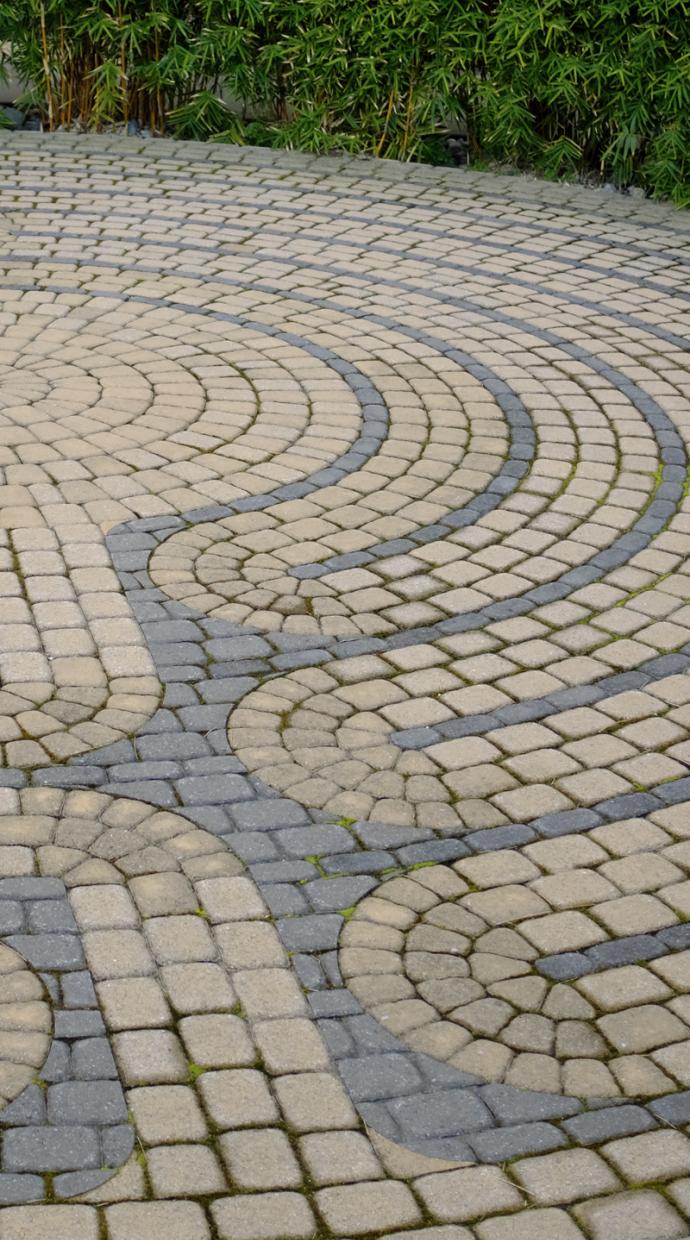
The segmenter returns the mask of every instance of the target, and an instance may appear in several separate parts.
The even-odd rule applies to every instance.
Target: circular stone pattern
[[[221,322],[192,307],[160,311],[144,300],[122,304],[83,292],[59,300],[51,292],[7,291],[0,331],[0,618],[4,636],[0,653],[0,766],[45,767],[124,739],[147,721],[159,702],[161,686],[142,632],[121,589],[110,551],[132,552],[132,538],[117,528],[134,519],[166,519],[222,501],[252,500],[284,477],[291,481],[330,463],[357,439],[361,404],[342,376],[294,343],[277,345],[273,336],[235,321],[228,313]],[[236,537],[249,536],[253,555],[273,544],[245,527],[240,517]],[[167,580],[173,597],[178,591],[174,575]],[[120,569],[132,568],[125,554]]]
[[[52,1029],[52,1011],[42,984],[23,957],[7,945],[0,945],[0,1109],[4,1108],[29,1085],[45,1061],[50,1048]]]
[[[459,861],[452,867],[430,866],[387,881],[361,902],[341,934],[340,967],[353,994],[385,1027],[411,1048],[480,1078],[527,1089],[583,1097],[653,1097],[688,1088],[690,1078],[690,951],[681,948],[690,941],[669,902],[650,896],[607,898],[605,876],[575,868],[545,875],[521,852],[496,852]]]

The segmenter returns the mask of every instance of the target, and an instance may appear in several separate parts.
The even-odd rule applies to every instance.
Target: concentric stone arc
[[[690,1028],[682,1016],[690,1016],[686,987],[690,982],[690,936],[680,933],[674,911],[638,899],[637,909],[658,929],[645,948],[634,936],[616,938],[635,902],[613,901],[607,876],[616,865],[565,868],[546,877],[530,859],[530,848],[490,854],[388,880],[362,901],[341,934],[340,967],[349,987],[373,1016],[412,1049],[430,1055],[476,1076],[542,1092],[595,1097],[659,1097],[689,1084]],[[625,948],[631,947],[636,964],[626,964]]]
[[[0,1058],[2,1236],[126,1240],[134,1233],[175,1240],[257,1240],[374,1234],[452,1240],[661,1240],[687,1231],[690,1103],[688,729],[688,230],[683,214],[597,192],[466,173],[187,144],[5,134],[0,317],[0,777],[0,969],[37,997],[0,1003],[0,1051],[12,1050],[12,1021],[34,1020],[31,1063]]]

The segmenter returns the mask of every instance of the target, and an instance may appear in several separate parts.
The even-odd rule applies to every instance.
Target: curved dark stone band
[[[44,1173],[51,1173],[53,1196],[61,1200],[104,1184],[128,1159],[134,1146],[135,1132],[128,1119],[127,1103],[107,1037],[92,977],[85,961],[80,935],[69,902],[69,894],[61,878],[21,876],[0,878],[0,897],[3,921],[1,941],[21,955],[42,980],[52,1005],[53,1027],[50,1051],[32,1083],[0,1111],[1,1156],[0,1165],[0,1203],[41,1200],[45,1194]]]
[[[581,706],[590,706],[611,696],[634,689],[641,689],[659,679],[687,672],[690,668],[690,641],[674,652],[656,656],[642,663],[634,670],[612,673],[586,684],[556,690],[545,696],[508,704],[488,713],[467,716],[431,726],[412,728],[392,733],[390,739],[402,749],[420,749],[443,740],[479,735],[518,723],[538,721],[558,712]]]
[[[370,650],[407,645],[480,627],[483,623],[522,614],[538,606],[566,598],[571,591],[602,578],[610,569],[621,566],[649,543],[675,513],[675,505],[682,496],[688,460],[682,440],[660,405],[614,368],[547,329],[529,327],[530,333],[588,365],[624,393],[650,426],[658,444],[663,469],[654,497],[633,527],[576,569],[567,570],[559,579],[531,589],[524,594],[420,629],[410,629],[381,644],[374,638],[363,644]],[[485,367],[437,337],[407,328],[384,316],[358,311],[355,316],[422,341],[469,370],[492,392],[503,409],[515,437],[518,431],[528,439],[524,445],[511,443],[513,454],[485,492],[434,525],[422,527],[406,538],[382,543],[366,552],[334,557],[320,565],[306,565],[292,571],[297,577],[317,577],[328,571],[369,563],[373,559],[399,553],[470,524],[495,507],[516,488],[534,451],[534,433],[521,401]],[[219,519],[234,512],[265,508],[284,499],[298,498],[337,479],[328,471],[322,470],[300,483],[286,485],[263,497],[254,497],[231,506],[214,505],[169,520],[180,524]],[[438,296],[439,300],[522,331],[525,325],[513,317],[475,304],[472,300]],[[210,308],[173,303],[176,309],[254,327],[254,323]],[[327,309],[342,309],[336,301],[292,292],[292,298]],[[116,299],[159,306],[170,305],[169,301],[120,292]],[[336,643],[337,657],[363,648],[362,641]],[[365,458],[347,461],[352,449],[334,465],[348,472],[359,467]],[[256,287],[280,295],[281,289],[258,282]],[[280,330],[259,325],[266,334],[280,336]],[[286,332],[282,337],[293,343],[302,339]],[[313,356],[320,356],[319,346],[308,346]],[[240,281],[221,280],[217,282],[242,286]],[[379,441],[366,446],[372,455]],[[112,297],[109,293],[92,292],[92,296]]]
[[[570,240],[586,241],[591,246],[593,238],[588,233],[544,223],[519,220],[513,225],[521,230],[541,235],[561,236]],[[296,207],[280,202],[281,212],[292,217],[315,214],[329,218],[362,224],[370,223],[370,218],[363,214],[346,214],[336,210]],[[489,222],[502,229],[506,228],[506,216],[492,216],[486,212],[462,208],[457,212],[443,208],[443,221],[457,216],[458,220],[475,219],[480,223]],[[398,212],[403,204],[399,200],[373,194],[369,195],[346,192],[346,199],[373,204],[394,206]],[[5,188],[36,194],[55,194],[54,188],[42,181],[34,183],[17,183],[7,182]],[[642,245],[615,238],[615,247],[647,257],[654,256],[657,252]],[[227,198],[205,193],[204,200],[208,206],[227,206]],[[148,200],[148,193],[127,186],[127,202],[140,198]],[[246,180],[224,177],[223,186],[248,189]],[[193,193],[167,192],[167,200],[187,202]],[[93,195],[93,191],[87,187],[70,186],[70,195]],[[310,185],[309,193],[333,199],[333,192]],[[447,231],[414,225],[419,230],[434,236],[447,236]],[[263,188],[284,192],[284,186],[279,182],[263,182]],[[411,226],[388,220],[386,225],[397,232]],[[655,225],[637,221],[636,227],[654,229]],[[516,197],[510,201],[525,201],[533,207],[533,201]],[[690,260],[675,259],[681,265],[687,265]],[[138,158],[128,152],[128,163]],[[677,231],[678,238],[685,241],[687,236]],[[141,161],[145,166],[148,162],[144,156]],[[433,210],[435,204],[431,203],[428,209]],[[194,193],[194,200],[198,201],[198,194]],[[668,258],[666,253],[657,256]],[[508,227],[514,223],[508,219]]]
[[[647,516],[648,530],[636,534],[625,533],[605,552],[599,552],[588,565],[566,574],[557,582],[541,587],[518,599],[508,599],[490,606],[482,612],[459,617],[423,629],[409,630],[385,641],[374,639],[338,643],[329,657],[345,656],[354,652],[375,651],[383,648],[404,645],[479,626],[485,621],[520,613],[529,607],[564,597],[569,591],[596,579],[614,565],[608,558],[611,553],[615,556],[615,563],[621,564],[649,543],[655,532],[665,524],[668,515],[665,508],[662,514]],[[334,480],[330,472],[319,471],[303,483],[279,488],[263,497],[254,497],[231,506],[213,506],[187,513],[185,518],[138,519],[116,527],[107,538],[126,590],[152,584],[144,572],[151,548],[188,524],[220,518],[233,512],[268,506],[285,498],[292,498],[309,491],[301,491],[302,487],[314,489]],[[556,709],[577,704],[592,692],[598,696],[638,684],[640,675],[648,681],[671,673],[670,661],[674,671],[680,670],[677,659],[682,658],[682,667],[686,666],[686,655],[653,659],[643,672],[628,673],[604,679],[597,685],[563,690],[561,694],[537,701],[517,703],[496,712],[496,726],[552,713]],[[663,427],[665,436],[670,436],[671,442],[662,444],[661,449],[666,471],[684,472],[678,459],[685,461],[685,454],[676,431],[668,431],[669,420],[653,399],[640,392],[632,381],[622,378],[620,385],[636,402],[644,416]],[[466,735],[487,725],[489,716],[451,721],[443,730],[415,730],[424,734],[398,733],[399,741],[412,747],[433,742],[434,736]],[[505,847],[534,837],[533,828],[517,825],[473,833],[473,848],[483,849],[488,844],[487,836],[491,837],[491,847]],[[142,530],[147,532],[146,546],[134,556],[126,555],[124,564],[118,552],[118,540]],[[574,810],[555,816],[559,821],[558,832],[583,829],[580,822],[583,813],[586,817],[591,812]],[[178,304],[176,308],[194,314],[205,313],[226,321],[238,321],[253,327],[253,322],[200,307]],[[170,301],[127,294],[100,293],[96,291],[92,295],[157,305],[170,305]],[[614,382],[620,378],[615,370],[593,358],[598,370]],[[542,329],[534,331],[550,343],[562,344],[559,337]],[[651,794],[633,794],[617,800],[638,804]],[[580,347],[564,344],[563,347],[581,360],[588,355]],[[385,554],[397,553],[403,540],[396,540],[395,546],[384,544],[380,550]],[[398,328],[393,321],[377,316],[369,316],[371,320],[389,327]],[[459,355],[446,344],[431,337],[435,347],[439,344],[450,357]],[[358,468],[362,457],[346,463],[340,457],[340,468]],[[326,299],[304,298],[330,309],[335,305]],[[260,324],[260,329],[269,335],[279,335],[279,329]],[[29,290],[34,286],[15,283],[8,286],[19,291]],[[497,317],[514,327],[516,321],[496,312]],[[493,313],[467,303],[468,307],[491,317]],[[327,351],[308,345],[314,355],[323,356]],[[144,573],[139,582],[132,574],[138,569]],[[675,479],[670,485],[676,494],[679,485]],[[375,405],[377,420],[381,417],[380,406]],[[57,287],[55,291],[84,291]],[[371,400],[382,399],[372,390]],[[483,377],[486,372],[484,367],[479,369],[479,377]],[[375,451],[375,444],[368,446],[369,453]],[[295,334],[288,333],[289,338],[295,342]],[[342,372],[346,367],[336,359]],[[319,639],[319,644],[325,646],[329,644]],[[652,798],[653,807],[659,804]],[[363,312],[357,317],[368,317]]]
[[[577,952],[564,952],[543,957],[534,961],[534,969],[552,980],[567,981],[608,969],[659,958],[675,951],[686,951],[690,946],[690,924],[685,923],[663,929],[653,933],[631,935],[608,941]]]
[[[347,451],[327,466],[309,475],[300,482],[288,483],[262,495],[249,497],[226,505],[217,504],[190,511],[179,517],[168,518],[168,536],[173,533],[172,522],[177,528],[231,516],[235,513],[266,509],[280,502],[304,497],[323,487],[332,485],[370,460],[385,440],[389,422],[388,410],[384,400],[372,381],[353,363],[343,361],[331,350],[294,333],[244,317],[217,310],[134,294],[112,294],[94,290],[89,296],[168,308],[203,316],[258,332],[296,346],[327,364],[348,383],[362,409],[363,431]],[[531,419],[519,397],[487,366],[476,363],[470,355],[453,350],[453,358],[491,391],[505,415],[510,435],[507,458],[482,495],[470,500],[457,513],[468,510],[468,518],[461,524],[470,524],[480,515],[497,507],[518,485],[534,456],[536,439]],[[421,338],[451,354],[442,341],[402,328],[401,332],[417,340]],[[424,527],[414,534],[422,542],[428,541],[430,527]],[[1,286],[18,291],[30,291],[31,286],[12,283]],[[111,536],[124,530],[131,531],[133,523],[128,522],[112,531]],[[329,563],[333,565],[345,559],[350,563],[352,557],[334,557]],[[380,550],[381,555],[391,552]]]
[[[367,251],[410,261],[415,265],[470,275],[489,284],[498,283],[533,289],[534,282],[512,274],[477,270],[476,265],[401,250],[378,243],[368,243]],[[658,292],[673,300],[690,302],[690,293],[658,281],[628,276],[626,272],[558,255],[558,265],[615,279],[634,288]],[[244,254],[242,247],[197,240],[195,244],[179,243],[132,234],[128,230],[128,239],[145,247],[205,254]],[[543,260],[543,252],[514,244],[482,238],[473,240],[477,247],[499,252],[521,253],[525,256]],[[73,239],[89,235],[74,229],[21,229],[22,237],[30,238]],[[446,234],[415,224],[391,224],[387,225],[408,235],[441,237]],[[171,216],[157,217],[155,213],[146,216],[147,221],[161,220],[168,226],[172,223],[205,225],[204,219],[185,216]],[[361,273],[311,261],[309,266],[333,274],[346,274],[348,278],[366,278],[367,273]],[[556,294],[545,287],[541,294],[585,306],[587,299],[560,289]],[[217,233],[246,234],[244,225],[226,221],[215,225]],[[306,264],[303,256],[298,260],[271,254],[271,264],[292,268]],[[361,244],[349,238],[339,238],[338,246],[361,253]],[[284,239],[285,233],[280,229],[266,225],[261,228],[262,234]],[[101,233],[98,240],[117,242],[122,241],[119,234]],[[336,219],[356,223],[361,221],[358,216],[337,215]],[[626,312],[609,309],[608,314],[626,317]],[[387,283],[384,277],[375,277],[378,283]],[[653,330],[654,325],[646,324],[647,328]],[[78,207],[72,214],[80,215]]]
[[[314,1016],[323,1019],[324,1030],[346,1081],[366,1121],[391,1138],[441,1156],[489,1159],[507,1157],[525,1135],[516,1130],[529,1123],[532,1144],[540,1136],[546,1149],[567,1141],[552,1120],[560,1120],[565,1133],[570,1133],[568,1116],[583,1122],[577,1130],[583,1140],[590,1120],[578,1100],[544,1095],[533,1095],[507,1087],[486,1085],[423,1056],[415,1056],[362,1013],[345,990],[315,992],[311,999]],[[669,803],[669,792],[673,787],[678,801],[690,797],[690,790],[676,784],[599,806],[590,811],[576,811],[527,824],[477,833],[463,840],[441,841],[452,846],[456,857],[466,852],[507,847],[530,839],[586,829],[627,813],[648,812]],[[162,539],[185,525],[181,519],[168,518],[157,521],[132,521],[112,532],[110,540],[117,561],[117,538],[123,534],[158,530]],[[646,1108],[628,1106],[608,1109],[618,1112],[635,1110],[637,1125],[651,1127],[664,1115],[663,1100]],[[131,562],[123,574],[131,596],[146,583],[145,572],[137,579]],[[213,518],[218,509],[203,509],[189,515],[192,523]],[[382,1064],[370,1062],[379,1055],[387,1057],[386,1074],[378,1073],[378,1082],[371,1083]],[[40,782],[57,782],[58,770],[43,772]],[[70,765],[76,782],[88,774],[76,763]],[[276,501],[271,497],[259,500],[260,507]],[[400,331],[399,324],[383,319],[384,324]],[[405,645],[419,638],[404,633]],[[178,307],[182,310],[198,312],[198,307]],[[678,1106],[679,1094],[667,1102]],[[143,570],[149,552],[139,562]],[[271,884],[257,877],[264,888]]]

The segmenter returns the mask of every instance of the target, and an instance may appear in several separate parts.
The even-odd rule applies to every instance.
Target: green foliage
[[[93,128],[135,120],[153,130],[201,140],[246,141],[318,152],[349,151],[406,160],[449,161],[444,135],[466,128],[472,162],[504,161],[554,177],[591,173],[624,186],[636,181],[652,195],[690,204],[690,0],[127,0],[0,0],[0,43],[28,85],[26,102],[39,110],[47,128],[79,124]]]
[[[681,206],[690,202],[690,0],[500,0],[496,0],[486,46],[486,71],[477,89],[479,140],[485,152],[497,159],[510,158],[554,177],[591,169],[622,187],[636,181],[655,196],[672,198]]]

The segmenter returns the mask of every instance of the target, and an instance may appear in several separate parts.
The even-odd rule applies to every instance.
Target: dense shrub
[[[595,173],[624,186],[635,180],[655,195],[690,203],[690,0],[93,0],[0,0],[0,41],[29,87],[30,100],[49,128],[79,122],[93,127],[133,120],[152,129],[190,137],[257,142],[322,151],[338,149],[404,159],[448,160],[444,135],[466,129],[472,158],[505,161],[555,176]]]

